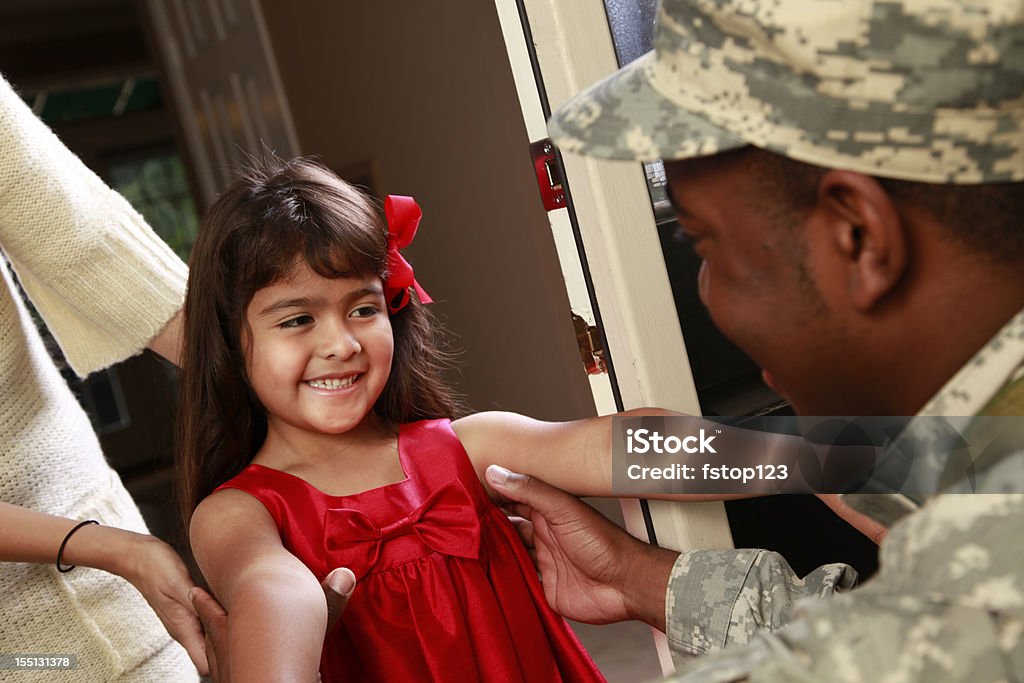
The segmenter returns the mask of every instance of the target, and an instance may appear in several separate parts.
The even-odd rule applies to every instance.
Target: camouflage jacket
[[[682,554],[674,569],[666,598],[667,633],[679,670],[672,680],[687,683],[807,681],[865,682],[898,681],[991,683],[1024,679],[1024,493],[1024,453],[1010,450],[971,477],[970,493],[951,493],[968,487],[936,483],[931,495],[875,494],[846,497],[846,503],[894,526],[880,547],[880,570],[872,580],[857,590],[825,600],[796,600],[800,597],[829,595],[852,584],[850,570],[841,565],[825,566],[800,580],[779,556],[762,551],[695,551]],[[1019,312],[926,406],[918,415],[1024,415],[1024,314]],[[924,439],[911,423],[899,439]],[[696,659],[688,658],[725,647],[729,649]]]

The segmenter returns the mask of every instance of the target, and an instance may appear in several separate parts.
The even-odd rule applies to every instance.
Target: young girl
[[[184,467],[184,504],[196,560],[216,595],[230,612],[231,669],[238,680],[315,680],[318,667],[325,681],[583,681],[604,680],[563,620],[548,607],[531,561],[512,527],[481,484],[485,468],[494,461],[582,495],[610,493],[610,420],[600,419],[554,424],[503,413],[484,413],[453,421],[454,402],[439,378],[440,360],[422,301],[427,300],[398,249],[411,241],[421,214],[412,199],[388,197],[386,227],[363,195],[312,160],[298,159],[255,170],[228,189],[206,215],[193,251],[185,312],[180,449]],[[359,584],[340,622],[325,634],[327,615],[320,582],[336,566],[353,569]]]

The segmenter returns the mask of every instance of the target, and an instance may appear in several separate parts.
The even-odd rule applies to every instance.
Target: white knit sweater
[[[92,173],[34,116],[8,84],[0,79],[0,246],[76,372],[82,376],[139,352],[181,306],[187,268],[126,202]],[[145,532],[145,524],[115,472],[108,466],[89,422],[49,357],[7,271],[0,261],[0,388],[0,500],[76,519],[94,518],[106,524]],[[0,563],[0,654],[77,654],[77,670],[65,673],[45,672],[41,681],[194,681],[198,678],[183,650],[169,638],[150,608],[130,584],[104,572],[81,567],[63,576],[51,565]]]

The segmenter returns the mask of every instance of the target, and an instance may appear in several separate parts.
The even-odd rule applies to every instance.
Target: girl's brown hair
[[[318,162],[305,157],[286,161],[273,158],[252,165],[224,192],[204,216],[190,259],[190,273],[184,307],[184,336],[178,406],[178,464],[179,498],[186,526],[197,504],[248,464],[266,438],[266,413],[249,386],[242,343],[246,328],[245,311],[255,292],[288,275],[300,261],[323,277],[386,277],[387,229],[372,201]],[[454,417],[456,400],[440,378],[447,359],[437,346],[432,318],[411,290],[409,304],[390,317],[394,339],[394,355],[389,378],[373,410],[391,425],[422,419]]]

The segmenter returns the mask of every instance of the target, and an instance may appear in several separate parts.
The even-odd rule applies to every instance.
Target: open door
[[[663,213],[663,197],[657,196],[659,166],[599,161],[569,154],[554,165],[556,174],[548,182],[561,184],[566,196],[563,208],[553,208],[549,216],[574,314],[597,326],[604,341],[608,373],[591,377],[599,413],[648,406],[667,407],[691,414],[702,414],[698,391],[684,339],[659,234],[657,217]],[[495,0],[530,140],[535,143],[546,138],[546,116],[575,93],[615,70],[619,64],[606,5],[598,0]],[[674,549],[732,547],[732,539],[722,503],[680,504],[622,501],[628,530],[637,536]],[[630,0],[631,18],[648,16],[653,27],[654,0]],[[666,672],[672,667],[664,637],[659,634],[661,663]],[[650,48],[635,33],[629,35],[642,52]]]

